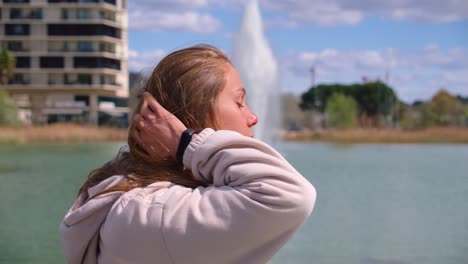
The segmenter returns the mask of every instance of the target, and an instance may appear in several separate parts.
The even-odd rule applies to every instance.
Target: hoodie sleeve
[[[191,142],[184,155],[184,165],[190,168],[197,179],[213,185],[206,188],[200,187],[190,192],[172,192],[163,209],[163,234],[170,255],[174,263],[266,263],[290,238],[311,213],[316,199],[316,192],[313,186],[299,173],[275,150],[263,142],[229,131],[219,131],[215,132],[211,129],[205,129]]]

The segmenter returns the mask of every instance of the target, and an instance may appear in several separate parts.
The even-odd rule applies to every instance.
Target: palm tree
[[[16,59],[15,55],[11,52],[6,50],[0,50],[0,84],[6,84],[8,83],[8,79],[12,77],[14,69],[15,69],[16,65]]]

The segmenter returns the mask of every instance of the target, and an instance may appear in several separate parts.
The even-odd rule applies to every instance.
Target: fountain
[[[232,61],[239,73],[247,92],[247,103],[249,107],[259,118],[259,122],[254,128],[254,133],[255,137],[269,143],[273,143],[280,131],[281,113],[281,106],[279,94],[278,65],[263,30],[262,19],[259,10],[257,0],[251,0],[247,4],[239,33],[236,38]]]

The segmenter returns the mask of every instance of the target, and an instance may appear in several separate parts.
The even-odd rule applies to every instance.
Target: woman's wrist
[[[185,152],[186,149],[190,143],[192,139],[194,139],[199,132],[193,129],[188,128],[181,134],[179,143],[178,144],[176,155],[176,160],[180,162],[181,163],[183,163],[183,156]]]

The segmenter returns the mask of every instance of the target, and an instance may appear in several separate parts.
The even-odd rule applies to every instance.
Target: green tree
[[[18,112],[18,110],[15,104],[13,99],[10,97],[6,91],[0,90],[0,125],[19,125]]]
[[[12,77],[14,69],[15,69],[16,65],[16,58],[14,54],[13,53],[6,50],[0,50],[0,84],[6,84],[8,83],[8,79]]]
[[[347,85],[337,84],[322,84],[311,88],[306,92],[301,95],[301,101],[299,105],[302,110],[315,110],[323,113],[327,107],[328,98],[337,92],[353,98],[357,102],[359,114],[364,114],[370,117],[380,115],[388,115],[392,113],[394,104],[399,101],[393,89],[381,82],[370,82],[367,83]]]
[[[435,124],[441,126],[457,125],[458,124],[457,120],[459,115],[461,115],[461,105],[458,99],[450,94],[445,90],[441,89],[432,97],[431,102],[431,108],[433,115]]]
[[[461,126],[464,127],[468,127],[468,105],[463,105],[462,107],[462,111]]]
[[[358,111],[357,103],[352,97],[346,96],[340,93],[336,93],[331,95],[327,101],[326,111],[327,115],[328,125],[331,127],[343,129],[346,128],[351,128],[356,126],[356,118]]]

